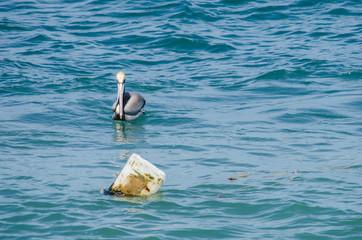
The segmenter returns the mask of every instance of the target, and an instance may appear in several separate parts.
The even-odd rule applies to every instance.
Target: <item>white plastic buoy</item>
[[[133,153],[130,157],[121,172],[112,184],[109,189],[109,193],[113,194],[118,193],[127,195],[140,196],[146,196],[157,192],[165,181],[166,175],[164,172],[137,154]]]

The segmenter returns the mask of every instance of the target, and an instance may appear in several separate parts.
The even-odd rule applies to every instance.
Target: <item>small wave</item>
[[[11,19],[3,18],[5,19],[1,19],[0,24],[0,32],[9,32],[13,31],[17,32],[18,31],[20,32],[30,30],[27,28],[22,24],[15,21],[9,20]]]
[[[282,78],[286,76],[287,72],[285,69],[280,69],[278,70],[274,70],[261,75],[255,78],[256,80],[261,79],[278,79]]]
[[[362,72],[358,71],[351,71],[353,72],[342,73],[341,72],[340,77],[347,80],[361,80],[362,78]]]
[[[348,39],[349,41],[353,40],[351,39],[357,35],[353,33],[343,33],[341,34],[336,34],[332,36],[329,37],[329,39],[336,39],[340,40],[339,39],[343,40]]]
[[[344,119],[348,117],[348,116],[337,113],[329,110],[323,109],[304,109],[306,110],[301,110],[295,113],[285,113],[275,118],[278,120],[283,122],[292,123],[306,123],[313,122],[319,120],[333,120]]]
[[[352,16],[354,15],[359,16],[362,14],[357,12],[356,12],[348,10],[349,9],[343,8],[338,8],[331,10],[326,13],[330,15],[343,16]]]
[[[294,70],[289,70],[283,69],[273,70],[266,73],[264,73],[253,79],[258,80],[262,80],[277,79],[281,80],[286,79],[293,79],[293,81],[301,78],[303,79],[311,74],[311,72],[301,68],[297,68]]]
[[[185,5],[180,11],[169,16],[172,19],[182,19],[197,20],[199,19],[203,21],[212,22],[222,19],[219,15],[215,14],[210,11],[207,10],[207,8],[197,8],[199,7]]]
[[[319,1],[309,0],[303,0],[299,1],[296,3],[290,6],[295,7],[311,7],[317,5],[321,4],[320,3]]]
[[[267,13],[254,13],[246,17],[245,20],[280,20],[287,19],[291,17],[289,14],[285,14],[280,12],[271,12]]]
[[[156,41],[159,39],[155,37],[151,37],[143,35],[129,34],[131,35],[121,35],[109,37],[104,40],[96,41],[100,44],[111,45],[113,46],[115,44],[145,44],[149,43],[151,45]]]
[[[39,43],[47,41],[49,41],[53,40],[52,38],[45,34],[37,34],[25,40],[26,42],[35,43]]]
[[[5,1],[1,3],[1,7],[0,12],[7,12],[23,10],[28,10],[33,11],[37,9],[38,9],[36,1],[29,0],[27,1]]]
[[[165,38],[154,42],[153,47],[160,47],[168,49],[177,49],[190,50],[194,50],[207,49],[209,46],[208,42],[203,38],[198,36],[199,35],[191,35],[185,36],[177,36]]]
[[[310,36],[316,38],[327,36],[332,35],[330,34],[334,34],[332,32],[320,31],[314,31],[307,36]]]

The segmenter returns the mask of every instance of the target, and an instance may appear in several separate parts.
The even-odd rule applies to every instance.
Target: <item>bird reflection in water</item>
[[[145,130],[142,124],[138,124],[121,121],[113,121],[113,127],[116,132],[116,134],[114,137],[115,142],[122,143],[129,143],[140,142],[144,141],[144,134]]]

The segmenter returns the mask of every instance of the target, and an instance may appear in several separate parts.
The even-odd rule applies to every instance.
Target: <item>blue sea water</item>
[[[228,0],[206,1],[132,1],[98,0],[76,1],[9,0],[0,2],[0,239],[362,239],[362,19],[362,2],[333,0],[239,1]],[[147,198],[122,198],[102,194],[102,189],[107,189],[132,153],[137,153],[166,172],[167,178],[159,193]],[[126,90],[142,93],[146,100],[146,114],[134,122],[112,121],[112,105],[116,98],[116,73],[121,70],[127,74]]]

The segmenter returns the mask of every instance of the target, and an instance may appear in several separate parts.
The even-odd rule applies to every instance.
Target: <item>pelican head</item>
[[[125,79],[125,75],[124,72],[120,71],[121,72],[118,72],[116,77],[117,79],[118,84],[123,84],[124,83],[126,78]]]

